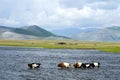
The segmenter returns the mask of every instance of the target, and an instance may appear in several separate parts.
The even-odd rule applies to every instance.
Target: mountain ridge
[[[58,38],[63,39],[61,38],[66,39],[67,39],[67,37],[61,36],[56,35],[51,32],[39,27],[40,26],[34,25],[30,25],[32,26],[26,26],[18,28],[13,28],[4,26],[0,26],[0,39],[43,39],[48,38],[49,39],[49,37],[53,37],[51,38],[50,39],[54,38],[52,39],[60,39]]]
[[[48,37],[49,36],[57,36],[52,33],[36,25],[32,25],[30,26],[21,27],[20,29],[26,30],[30,32],[36,36]],[[44,36],[44,34],[45,34],[45,35]]]
[[[87,32],[82,32],[73,36],[72,38],[77,39],[75,40],[89,41],[103,42],[116,42],[120,41],[120,28],[118,25],[117,27],[113,26],[111,27],[109,27],[101,29],[97,29],[93,31]]]
[[[0,39],[46,39],[44,40],[48,39],[47,40],[51,39],[49,40],[54,39],[52,40],[58,39],[56,40],[61,39],[70,39],[84,41],[102,42],[119,42],[120,40],[120,26],[114,26],[103,28],[93,28],[80,30],[76,29],[66,29],[69,31],[74,31],[70,33],[71,34],[73,35],[71,36],[61,35],[63,36],[57,34],[57,35],[53,33],[51,33],[55,31],[52,31],[52,32],[46,30],[36,25],[29,25],[31,26],[26,26],[18,28],[7,27],[5,26],[0,26]],[[70,32],[64,31],[66,30],[62,31],[61,30],[64,30],[62,29],[57,33],[60,33],[60,31],[63,33],[69,35],[69,33]],[[74,32],[75,31],[77,32]]]

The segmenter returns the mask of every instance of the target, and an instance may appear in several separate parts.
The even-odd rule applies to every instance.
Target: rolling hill
[[[22,39],[49,39],[47,40],[51,39],[49,40],[54,39],[54,40],[57,39],[69,39],[67,37],[59,36],[52,33],[44,29],[43,29],[36,25],[32,25],[30,26],[26,26],[18,28],[13,28],[4,26],[0,26],[0,39],[9,39],[7,40],[11,39],[9,40]]]
[[[14,40],[18,39],[16,40],[32,39],[36,39],[49,40],[56,40],[65,39],[69,39],[73,38],[72,39],[76,40],[85,41],[102,42],[119,42],[120,40],[120,28],[119,26],[115,26],[99,29],[88,29],[84,30],[72,29],[62,30],[62,31],[60,30],[55,32],[55,31],[49,32],[51,31],[48,31],[36,25],[32,25],[30,26],[26,26],[18,28],[13,28],[4,26],[0,26],[0,39]],[[53,34],[55,33],[64,33],[62,34],[63,36],[59,36],[55,34]],[[63,37],[66,36],[68,36],[68,37]],[[72,38],[68,38],[69,36],[70,37]],[[54,33],[51,33],[53,32],[54,32]],[[72,35],[70,36],[68,35]],[[64,35],[65,34],[67,35]]]
[[[108,42],[116,42],[120,41],[120,27],[118,26],[111,26],[113,27],[109,27],[101,29],[97,29],[93,31],[85,32],[80,32],[80,33],[73,36],[72,38],[75,39],[85,41],[96,41],[105,42],[103,41]]]

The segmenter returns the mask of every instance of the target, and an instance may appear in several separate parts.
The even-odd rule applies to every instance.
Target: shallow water
[[[0,80],[120,80],[120,54],[108,53],[98,51],[94,50],[80,50],[62,49],[41,49],[29,48],[11,47],[0,47]],[[77,61],[86,62],[100,62],[101,64],[99,70],[98,68],[92,69],[76,69],[72,68],[68,69],[63,69],[63,70],[58,68],[57,65],[57,64],[62,61],[64,61],[68,62],[73,63]],[[42,64],[40,69],[36,70],[32,70],[27,67],[27,63],[37,62]]]

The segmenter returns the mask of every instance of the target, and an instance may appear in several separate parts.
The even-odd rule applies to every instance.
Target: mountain
[[[13,28],[2,26],[0,26],[0,33],[4,33],[3,32],[12,30]]]
[[[62,36],[58,36],[44,29],[43,29],[36,25],[30,25],[32,26],[27,26],[19,28],[13,28],[4,26],[0,26],[0,39],[49,39],[47,40],[52,39],[69,39],[66,37]]]
[[[103,42],[104,41],[109,42],[113,42],[120,41],[120,27],[114,26],[105,28],[101,29],[98,29],[93,31],[85,32],[80,32],[80,33],[73,36],[72,38],[79,40],[86,41],[98,41]]]
[[[88,32],[96,30],[96,28],[89,28],[81,29],[76,27],[72,28],[74,27],[70,28],[58,29],[51,31],[58,35],[66,36],[67,37],[71,37],[72,39],[73,36],[82,32]]]
[[[26,26],[18,28],[13,28],[4,26],[0,26],[0,39],[8,39],[12,40],[19,39],[17,40],[22,39],[22,40],[25,39],[35,39],[50,40],[56,40],[65,39],[69,39],[73,38],[71,39],[85,41],[105,42],[103,41],[108,42],[116,42],[120,41],[120,27],[118,26],[114,26],[100,29],[99,27],[99,29],[93,28],[81,29],[77,28],[73,28],[57,30],[51,32],[44,29],[36,25],[32,25],[30,26]],[[58,36],[58,35],[62,35],[63,36]],[[64,36],[68,36],[68,37],[64,37]],[[68,38],[69,36],[70,37],[72,38]]]
[[[36,25],[31,25],[33,26],[28,26],[22,27],[19,29],[26,30],[28,31],[28,35],[29,33],[30,31],[33,35],[37,36],[46,37],[52,36],[56,36],[56,35],[46,30],[41,28]]]
[[[78,34],[81,30],[78,28],[65,28],[63,29],[56,29],[51,32],[53,32],[58,35],[60,35],[70,37],[73,35]]]

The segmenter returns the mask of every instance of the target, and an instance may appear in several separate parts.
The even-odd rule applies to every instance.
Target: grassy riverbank
[[[61,49],[67,49],[65,48],[70,49],[94,49],[102,51],[111,52],[113,52],[120,53],[120,42],[83,42],[79,41],[65,40],[66,41],[58,40],[0,40],[0,46],[18,46],[27,47],[31,47],[46,48],[59,49],[63,48]],[[57,44],[60,42],[64,42],[66,44]]]

